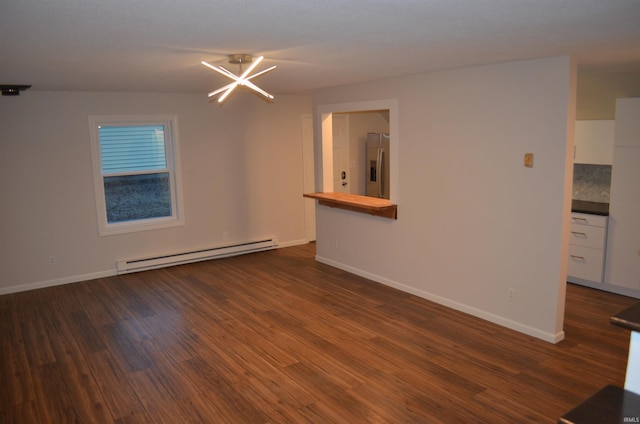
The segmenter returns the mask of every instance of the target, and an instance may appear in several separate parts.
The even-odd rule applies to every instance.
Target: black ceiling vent
[[[3,97],[4,96],[17,96],[21,93],[19,92],[30,88],[32,86],[30,85],[0,85],[0,91]]]

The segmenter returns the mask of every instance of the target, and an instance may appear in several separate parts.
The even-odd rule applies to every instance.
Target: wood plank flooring
[[[638,300],[575,286],[568,286],[564,341],[555,346],[313,261],[316,247],[311,244],[254,254],[0,296],[0,422],[5,423],[439,423],[554,423],[561,414],[607,383],[623,385],[630,332],[608,324],[608,317]]]

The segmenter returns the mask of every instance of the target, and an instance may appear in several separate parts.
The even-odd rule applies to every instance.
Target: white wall
[[[575,66],[569,58],[562,57],[482,66],[319,90],[313,96],[315,109],[326,109],[326,105],[381,99],[397,99],[399,111],[399,188],[397,221],[317,205],[317,259],[548,341],[562,340],[572,172],[573,132],[575,116]],[[523,167],[523,155],[531,151],[535,156],[533,169]],[[515,289],[515,302],[508,301],[509,288]],[[316,140],[322,139],[316,127]]]
[[[222,107],[208,102],[206,95],[180,94],[41,92],[33,89],[17,97],[0,97],[0,127],[2,131],[0,149],[0,197],[2,204],[0,211],[0,294],[113,274],[117,260],[224,244],[222,232],[228,232],[230,242],[274,236],[284,245],[304,242],[303,176],[302,161],[302,115],[311,113],[311,96],[279,96],[274,104],[267,104],[250,94],[238,93]],[[88,116],[106,114],[174,114],[178,116],[186,221],[185,226],[162,230],[99,237],[98,232],[92,176]],[[57,263],[49,266],[48,256],[55,256]]]

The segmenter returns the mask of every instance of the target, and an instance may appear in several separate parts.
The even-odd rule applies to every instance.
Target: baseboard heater
[[[240,243],[192,251],[183,252],[147,258],[125,260],[117,262],[117,273],[122,274],[147,270],[212,259],[228,257],[272,249],[278,245],[276,238],[268,238],[270,239],[259,240]]]

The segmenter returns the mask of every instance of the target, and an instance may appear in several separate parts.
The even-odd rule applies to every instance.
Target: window
[[[100,234],[105,235],[183,225],[178,161],[177,118],[162,116],[129,117],[91,116],[90,122],[97,210]]]

